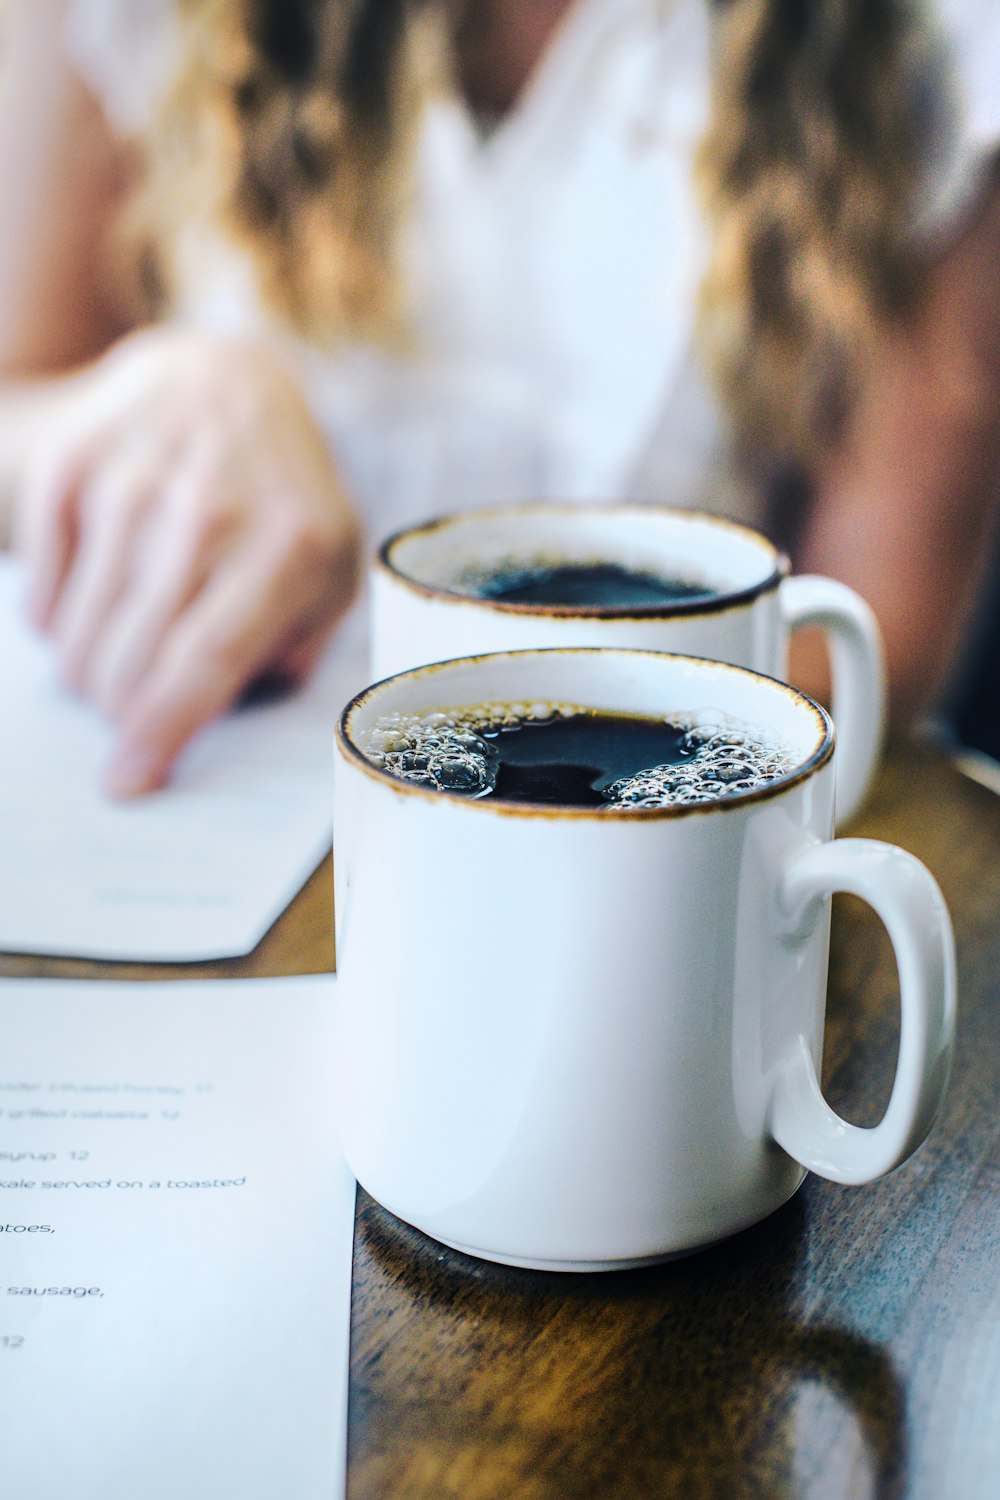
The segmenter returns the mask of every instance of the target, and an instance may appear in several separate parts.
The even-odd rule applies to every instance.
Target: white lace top
[[[297,345],[310,397],[374,536],[422,517],[469,505],[525,498],[641,498],[707,506],[747,520],[759,519],[757,498],[739,485],[727,466],[716,410],[692,356],[693,312],[706,249],[692,188],[692,154],[706,122],[709,55],[706,0],[576,0],[512,115],[484,142],[461,103],[441,101],[428,110],[420,147],[415,214],[406,249],[406,269],[417,325],[417,352],[404,357],[359,347],[328,354]],[[66,35],[72,58],[123,135],[140,128],[171,71],[172,0],[69,0]],[[1000,139],[1000,4],[995,0],[947,0],[940,9],[955,39],[962,94],[962,137],[928,179],[917,232],[943,233],[970,200],[986,149]],[[211,327],[247,329],[262,323],[249,271],[223,246],[200,243],[192,254],[178,317]]]

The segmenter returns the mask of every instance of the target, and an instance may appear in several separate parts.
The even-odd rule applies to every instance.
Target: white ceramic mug
[[[878,624],[866,603],[847,586],[820,576],[789,576],[789,561],[760,533],[709,514],[650,505],[563,505],[544,503],[456,514],[395,535],[379,550],[372,576],[372,679],[457,656],[540,647],[592,646],[651,649],[709,657],[785,679],[790,633],[807,624],[824,629],[832,656],[833,709],[840,745],[837,787],[837,823],[851,819],[863,799],[881,752],[885,714],[884,662]],[[471,569],[482,571],[540,558],[574,562],[606,561],[633,569],[692,578],[717,590],[712,597],[672,604],[624,608],[521,604],[471,597],[462,581]]]
[[[862,1183],[891,1171],[912,1153],[928,1131],[946,1086],[953,1040],[955,992],[953,937],[940,891],[922,864],[895,847],[867,840],[832,841],[834,746],[826,713],[790,687],[732,666],[658,653],[580,649],[501,654],[428,666],[376,684],[347,705],[335,736],[335,857],[338,1028],[337,1086],[346,1156],[361,1184],[390,1211],[441,1241],[478,1256],[520,1266],[593,1271],[649,1262],[707,1244],[759,1220],[792,1196],[809,1169],[841,1183]],[[539,700],[656,717],[722,714],[767,729],[789,746],[796,768],[776,784],[716,802],[656,809],[579,808],[464,798],[399,781],[364,758],[367,731],[382,714]],[[901,985],[901,1039],[890,1103],[880,1125],[862,1130],[836,1117],[819,1091],[831,891],[861,895],[883,919],[895,949]]]

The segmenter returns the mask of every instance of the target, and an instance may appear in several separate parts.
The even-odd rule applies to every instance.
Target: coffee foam
[[[408,783],[475,798],[486,797],[495,790],[501,760],[496,742],[503,733],[530,723],[594,712],[579,705],[540,703],[485,704],[412,715],[397,713],[380,716],[368,731],[361,749],[371,764]],[[632,809],[688,805],[746,793],[780,780],[798,764],[789,748],[756,729],[718,714],[689,718],[676,715],[669,722],[685,730],[678,761],[649,768],[611,783],[602,793],[609,806]]]
[[[379,717],[369,731],[362,749],[369,762],[410,783],[478,798],[495,790],[500,757],[492,740],[505,729],[514,729],[527,722],[542,722],[560,714],[567,715],[586,711],[569,705],[511,703],[498,705],[494,703],[414,715],[395,713]]]
[[[657,766],[611,783],[603,792],[609,802],[619,806],[636,808],[691,804],[749,792],[777,781],[794,769],[795,759],[786,748],[755,731],[733,725],[706,733],[706,726],[695,725],[688,729],[680,748],[684,758],[675,763]]]

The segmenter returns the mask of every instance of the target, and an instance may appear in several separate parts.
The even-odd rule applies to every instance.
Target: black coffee
[[[586,807],[658,807],[710,800],[763,786],[787,774],[795,762],[789,750],[743,726],[674,721],[568,707],[500,705],[411,716],[389,715],[377,721],[364,748],[370,761],[403,780],[438,790],[511,802]]]
[[[669,607],[688,600],[716,597],[718,591],[703,583],[643,570],[631,569],[611,562],[555,562],[534,561],[522,564],[505,564],[492,572],[470,573],[461,580],[461,589],[475,597],[504,602],[545,606],[591,607],[610,608]]]
[[[492,795],[509,801],[600,807],[608,802],[607,789],[616,782],[656,765],[676,763],[691,755],[687,730],[670,722],[604,713],[579,714],[545,720],[522,720],[518,725],[483,736],[497,751],[498,761]]]

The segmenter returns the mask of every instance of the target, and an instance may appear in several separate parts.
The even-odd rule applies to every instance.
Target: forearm
[[[895,441],[884,435],[866,447],[865,460],[832,472],[818,491],[814,509],[795,560],[797,570],[826,573],[851,585],[873,606],[885,640],[893,716],[906,721],[933,705],[955,664],[977,602],[996,524],[1000,461],[996,425],[957,419],[954,413],[946,424],[939,411],[919,402],[906,423],[900,423]],[[806,642],[798,669],[815,673],[817,662]]]
[[[795,555],[796,568],[839,576],[867,598],[879,619],[886,642],[892,710],[897,719],[910,719],[934,703],[955,661],[976,604],[997,521],[1000,474],[1000,192],[961,242],[933,272],[922,314],[905,329],[887,330],[878,366],[872,370],[841,444],[816,476],[816,494]],[[803,643],[799,671],[816,671],[809,643]]]
[[[12,496],[29,455],[43,451],[63,417],[62,409],[80,371],[109,348],[129,323],[109,247],[109,228],[115,223],[132,168],[128,153],[114,137],[99,106],[63,52],[64,8],[53,0],[9,0],[3,8],[3,48],[0,57],[0,467],[0,538],[9,537]]]

